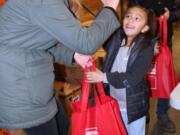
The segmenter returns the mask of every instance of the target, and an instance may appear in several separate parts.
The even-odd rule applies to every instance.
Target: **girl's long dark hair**
[[[151,9],[143,9],[146,11],[148,19],[147,22],[148,27],[149,25],[149,30],[148,31],[144,33],[144,45],[148,45],[148,41],[149,43],[153,38],[157,37],[157,22],[155,14],[153,10]]]

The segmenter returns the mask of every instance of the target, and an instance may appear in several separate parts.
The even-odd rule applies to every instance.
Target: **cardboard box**
[[[65,82],[65,83],[57,81],[55,81],[54,86],[54,88],[56,92],[60,98],[61,101],[65,110],[69,117],[71,117],[72,110],[72,106],[71,104],[72,102],[80,100],[81,92],[81,85],[76,84],[72,84]]]

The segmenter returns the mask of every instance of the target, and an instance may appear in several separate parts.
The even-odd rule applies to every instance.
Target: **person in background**
[[[106,57],[104,65],[103,72],[97,69],[93,73],[93,71],[86,73],[87,81],[89,83],[94,83],[101,82],[105,83],[104,87],[105,87],[106,92],[116,99],[118,101],[123,121],[129,135],[145,135],[146,113],[148,112],[149,100],[149,90],[148,85],[145,79],[146,72],[147,72],[152,61],[154,53],[154,47],[157,40],[155,32],[156,26],[155,16],[154,16],[153,12],[147,10],[142,7],[137,5],[128,8],[125,14],[123,21],[123,28],[118,29],[110,38],[104,46],[106,53]]]
[[[95,53],[113,32],[120,26],[118,18],[115,12],[119,2],[119,0],[102,0],[103,6],[102,10],[99,13],[90,27],[86,28],[81,26],[80,22],[73,15],[70,4],[71,1],[63,0],[9,0],[1,7],[0,14],[0,87],[0,127],[11,130],[16,129],[23,129],[27,135],[58,135],[57,124],[55,118],[57,111],[57,106],[53,90],[54,74],[53,62],[59,62],[68,64],[72,64],[73,59],[82,66],[86,64],[88,59],[91,56],[83,56],[83,54],[89,55]]]
[[[130,0],[129,3],[129,5],[138,4],[146,8],[151,9],[155,12],[156,16],[159,17],[164,15],[167,17],[168,21],[168,45],[170,50],[172,51],[172,47],[173,31],[173,22],[178,21],[180,18],[180,3],[172,0]],[[174,133],[176,132],[176,128],[175,125],[168,115],[169,103],[169,99],[162,98],[158,98],[157,109],[157,113],[158,123],[162,128],[165,132]]]

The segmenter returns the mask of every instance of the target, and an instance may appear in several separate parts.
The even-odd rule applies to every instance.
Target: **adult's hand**
[[[79,64],[83,69],[85,66],[89,66],[88,67],[92,65],[92,60],[91,62],[92,56],[90,55],[86,55],[80,54],[76,52],[75,51],[74,58],[74,59],[78,65]]]
[[[168,8],[164,8],[165,12],[163,15],[166,16],[167,20],[168,20],[170,16],[170,12]]]
[[[110,7],[116,10],[118,6],[120,0],[101,0],[105,7]]]
[[[165,8],[165,11],[164,15],[165,15],[168,20],[170,16],[170,12],[168,8]]]

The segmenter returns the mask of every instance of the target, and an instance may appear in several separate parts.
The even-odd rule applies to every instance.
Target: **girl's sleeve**
[[[103,8],[96,17],[96,18],[92,25],[88,28],[82,27],[79,21],[76,19],[74,17],[62,0],[29,0],[27,4],[28,10],[29,15],[32,22],[34,24],[41,28],[52,36],[64,45],[74,51],[84,54],[91,54],[95,53],[97,49],[99,49],[108,37],[120,26],[119,21],[114,11],[110,8]]]
[[[153,55],[153,47],[155,46],[151,46],[149,47],[148,47],[142,51],[140,53],[137,57],[135,61],[131,67],[131,69],[126,72],[122,73],[118,72],[106,73],[107,78],[108,82],[116,88],[129,88],[129,87],[137,85],[144,77],[149,68],[150,65],[152,61]]]

